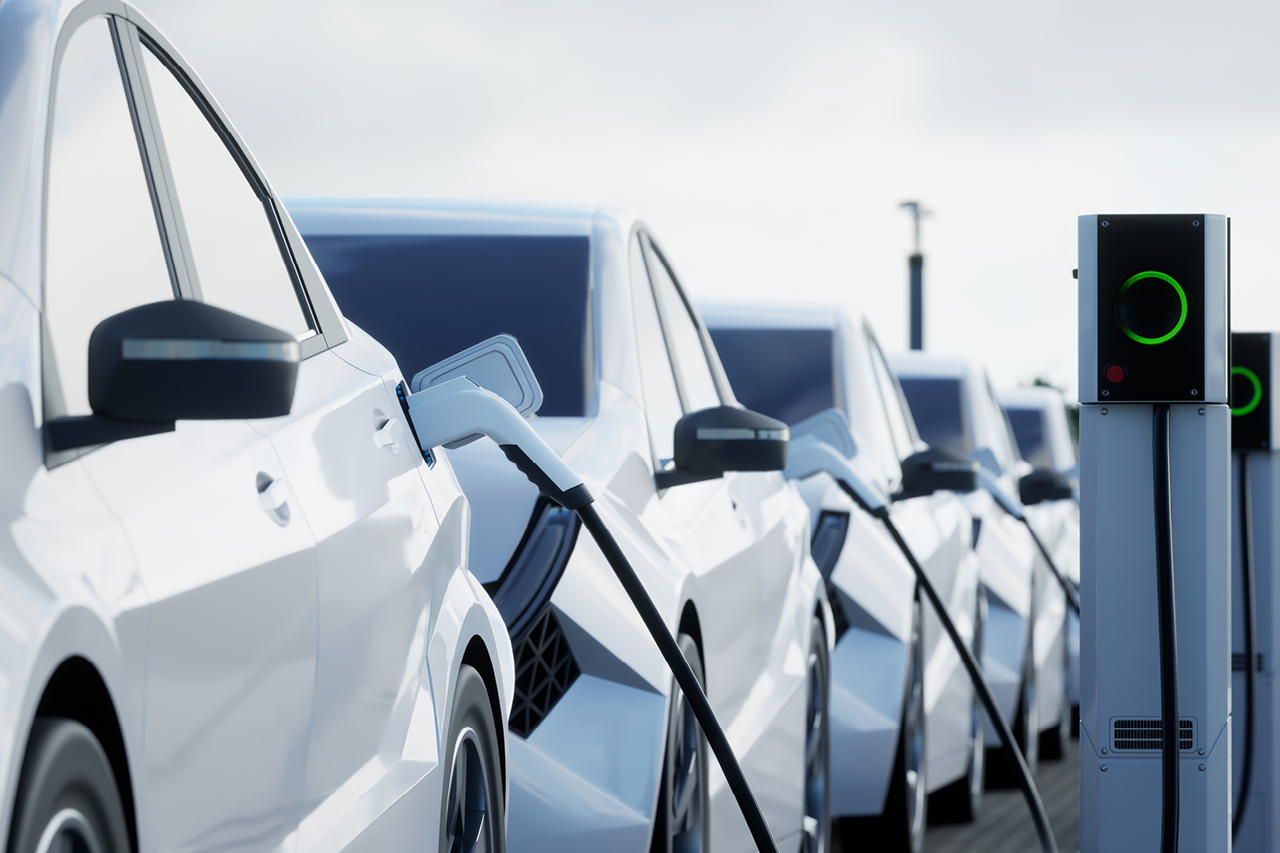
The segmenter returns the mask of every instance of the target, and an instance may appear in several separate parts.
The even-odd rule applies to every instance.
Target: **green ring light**
[[[1157,271],[1143,271],[1132,276],[1124,282],[1117,294],[1117,301],[1136,282],[1150,278],[1156,278],[1170,285],[1175,289],[1180,301],[1180,317],[1172,330],[1162,336],[1153,338],[1139,335],[1127,327],[1123,322],[1118,323],[1122,330],[1128,337],[1138,343],[1146,345],[1157,345],[1168,341],[1177,335],[1184,325],[1188,315],[1188,305],[1185,293],[1177,281],[1168,275]]]
[[[1233,407],[1230,414],[1234,417],[1239,417],[1247,415],[1254,411],[1259,405],[1262,399],[1263,393],[1262,383],[1256,373],[1247,367],[1239,366],[1233,366],[1230,371],[1232,376],[1239,375],[1246,377],[1251,383],[1253,387],[1253,396],[1249,403],[1240,407]]]

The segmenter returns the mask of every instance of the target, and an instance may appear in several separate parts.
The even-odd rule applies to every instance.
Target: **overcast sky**
[[[282,194],[484,198],[614,204],[637,210],[663,241],[694,298],[740,295],[843,303],[866,312],[888,349],[907,344],[906,262],[912,231],[899,202],[917,198],[937,213],[924,224],[927,350],[978,356],[1004,385],[1044,376],[1075,389],[1075,216],[1095,212],[1216,212],[1233,216],[1233,325],[1238,329],[1280,329],[1280,294],[1272,244],[1280,224],[1280,52],[1274,48],[1280,5],[1257,2],[1178,3],[1110,0],[777,2],[407,2],[137,0],[208,84]]]

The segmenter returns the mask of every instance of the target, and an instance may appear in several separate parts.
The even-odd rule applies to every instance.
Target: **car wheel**
[[[829,663],[824,624],[820,619],[815,618],[811,626],[811,640],[807,666],[808,699],[806,713],[805,758],[805,808],[802,823],[801,853],[825,853],[829,850],[831,834],[830,823]]]
[[[673,682],[662,774],[651,846],[652,853],[699,853],[709,848],[709,750],[706,739],[687,699],[677,684]],[[705,673],[696,642],[690,635],[681,633],[676,640],[680,649],[701,685],[705,686]]]
[[[971,695],[971,709],[970,713],[971,741],[970,760],[966,775],[931,795],[929,806],[929,819],[942,823],[966,823],[974,821],[979,813],[984,791],[986,762],[985,733],[985,723],[981,704],[975,688]],[[986,599],[984,591],[980,591],[975,616],[975,625],[972,651],[976,659],[981,660],[986,619]]]
[[[1056,726],[1040,733],[1039,755],[1046,760],[1060,760],[1066,756],[1072,728],[1073,708],[1070,698],[1070,678],[1068,658],[1065,640],[1065,619],[1064,622],[1064,645],[1062,668],[1062,689],[1058,722]]]
[[[112,769],[103,749],[89,729],[75,721],[59,718],[38,718],[33,726],[23,766],[8,849],[14,853],[44,853],[68,851],[72,853],[131,853],[126,819]]]
[[[909,669],[896,756],[883,812],[875,818],[849,818],[838,821],[835,826],[840,851],[864,850],[891,853],[919,853],[923,850],[928,803],[924,766],[924,735],[923,646],[921,634],[921,604],[917,597],[914,607]]]
[[[449,853],[502,853],[505,849],[505,808],[498,738],[487,688],[480,673],[464,663],[460,668],[455,689],[444,766],[448,768],[440,827],[440,850]]]

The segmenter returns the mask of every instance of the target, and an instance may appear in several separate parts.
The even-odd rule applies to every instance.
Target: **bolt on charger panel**
[[[1205,248],[1206,216],[1187,213],[1183,215],[1098,215],[1097,222],[1097,357],[1099,400],[1109,402],[1201,402],[1205,401],[1206,255]]]

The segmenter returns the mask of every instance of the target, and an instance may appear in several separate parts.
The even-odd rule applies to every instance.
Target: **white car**
[[[832,814],[835,832],[849,850],[868,843],[882,850],[921,850],[929,792],[939,818],[972,819],[983,790],[984,747],[980,708],[960,659],[930,607],[921,603],[913,571],[880,522],[858,508],[825,472],[799,482],[813,514],[812,553],[826,580],[838,631],[832,663]],[[903,491],[903,463],[926,446],[916,433],[909,409],[868,324],[854,312],[831,308],[738,302],[700,305],[736,395],[747,406],[792,424],[794,437],[832,407],[847,416],[847,439],[856,448],[850,461],[863,480],[887,497]],[[971,547],[973,523],[964,503],[951,491],[894,500],[890,512],[971,643],[980,638],[981,606],[977,560]]]
[[[998,392],[998,397],[1007,414],[1023,459],[1045,475],[1046,484],[1053,488],[1055,479],[1061,494],[1065,485],[1073,487],[1074,496],[1043,499],[1033,502],[1028,489],[1021,490],[1026,513],[1060,570],[1078,587],[1080,566],[1080,519],[1078,497],[1078,459],[1062,394],[1055,389],[1043,386],[1010,388]],[[1068,610],[1068,692],[1072,706],[1073,734],[1078,722],[1079,702],[1079,618],[1073,610]],[[1053,757],[1063,744],[1059,742],[1045,742],[1049,757]]]
[[[984,673],[1031,769],[1037,767],[1042,733],[1057,745],[1049,751],[1058,754],[1070,735],[1071,708],[1067,690],[1066,598],[1025,525],[1002,507],[987,488],[964,496],[975,521],[974,539],[988,601],[982,660]],[[1006,417],[981,366],[969,360],[912,352],[890,358],[923,439],[930,444],[968,455],[980,463],[989,482],[1017,507],[1020,481],[1032,468],[1020,458]],[[997,735],[988,720],[989,775],[995,783],[1013,784],[1013,770],[998,749]]]
[[[822,850],[827,833],[827,677],[831,622],[821,577],[809,556],[809,512],[803,500],[779,471],[695,472],[673,467],[676,433],[700,413],[737,405],[709,338],[662,251],[644,225],[628,214],[590,208],[541,208],[441,202],[298,200],[289,207],[345,313],[385,343],[402,363],[424,363],[498,333],[514,334],[543,385],[544,403],[532,425],[584,480],[697,672],[782,849]],[[479,441],[451,455],[474,508],[472,569],[491,591],[510,629],[518,665],[512,718],[510,844],[520,851],[754,849],[738,809],[661,657],[594,543],[579,534],[575,517],[546,502],[491,444]]]
[[[416,848],[504,850],[506,720],[515,678],[510,643],[493,602],[467,570],[469,507],[446,458],[425,465],[394,395],[400,372],[388,351],[343,319],[285,210],[219,107],[167,41],[133,8],[114,2],[10,2],[0,4],[0,468],[0,830],[11,851],[318,851]]]

